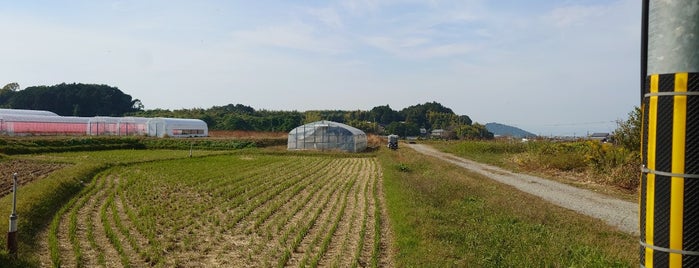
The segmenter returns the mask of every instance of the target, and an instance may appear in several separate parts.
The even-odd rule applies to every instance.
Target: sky
[[[235,1],[160,1],[104,1],[82,0],[60,1],[0,1],[0,86],[16,81],[22,87],[68,83],[109,84],[142,101],[146,109],[207,108],[239,103],[261,110],[367,110],[385,104],[397,111],[412,105],[435,101],[479,123],[495,122],[512,125],[540,135],[583,135],[594,132],[611,132],[639,103],[641,0],[424,0]]]

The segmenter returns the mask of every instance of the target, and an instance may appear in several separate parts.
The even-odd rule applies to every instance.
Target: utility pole
[[[9,231],[7,237],[7,248],[10,255],[17,256],[18,243],[17,238],[17,222],[16,205],[17,183],[17,173],[13,173],[13,187],[12,189],[13,195],[12,212],[10,216],[9,223]]]
[[[643,164],[639,197],[640,267],[699,267],[699,3],[695,0],[643,0],[641,56],[641,77],[642,119],[641,154]]]

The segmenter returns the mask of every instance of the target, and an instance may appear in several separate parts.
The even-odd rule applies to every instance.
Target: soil
[[[55,163],[49,163],[37,161],[25,160],[6,160],[1,162],[0,163],[0,198],[4,197],[12,192],[13,179],[13,174],[17,173],[19,187],[44,178],[51,173],[68,165],[69,164]]]

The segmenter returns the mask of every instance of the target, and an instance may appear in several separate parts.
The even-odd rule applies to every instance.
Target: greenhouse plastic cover
[[[0,134],[13,136],[36,135],[115,135],[119,136],[132,135],[145,135],[161,137],[169,136],[176,137],[208,137],[208,128],[206,122],[198,119],[168,118],[117,117],[98,116],[94,117],[50,116],[51,112],[43,111],[0,109]]]
[[[14,109],[0,109],[0,115],[24,115],[45,116],[58,116],[57,114],[49,111],[39,110],[34,110]]]
[[[365,133],[358,129],[345,124],[325,120],[311,123],[300,126],[290,131],[288,139],[288,150],[340,150],[350,152],[360,152],[365,150],[367,146],[367,138]]]

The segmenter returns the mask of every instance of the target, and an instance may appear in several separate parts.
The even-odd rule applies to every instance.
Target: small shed
[[[306,124],[298,127],[290,131],[288,137],[288,150],[339,150],[349,152],[360,152],[365,150],[367,146],[367,136],[363,131],[345,124],[324,120]]]

